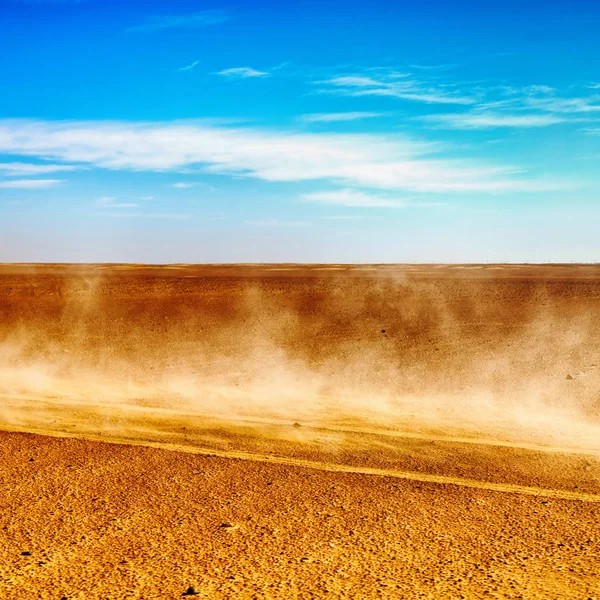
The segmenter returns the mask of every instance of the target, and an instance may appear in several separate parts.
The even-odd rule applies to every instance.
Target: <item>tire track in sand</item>
[[[531,496],[567,500],[600,503],[600,494],[595,494],[582,492],[505,483],[496,483],[466,478],[399,470],[354,466],[257,453],[190,446],[165,442],[147,441],[90,434],[81,434],[65,432],[55,432],[32,428],[10,427],[2,430],[17,433],[27,433],[58,438],[82,439],[95,442],[148,447],[199,455],[295,467],[329,472],[393,478],[440,485],[450,485],[502,493],[512,493]]]

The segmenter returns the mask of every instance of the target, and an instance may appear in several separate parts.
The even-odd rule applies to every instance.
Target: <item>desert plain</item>
[[[600,598],[600,267],[591,265],[15,265],[0,266],[0,598],[86,599],[157,598]]]

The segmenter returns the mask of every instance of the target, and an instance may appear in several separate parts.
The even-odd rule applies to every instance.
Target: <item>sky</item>
[[[175,0],[0,0],[0,262],[141,262],[145,263],[312,262],[320,263],[477,262],[600,262],[600,53],[597,42],[600,5],[596,0],[416,1],[238,1],[230,3]]]

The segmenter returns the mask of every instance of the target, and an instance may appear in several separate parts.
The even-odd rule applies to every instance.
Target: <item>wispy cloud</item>
[[[104,208],[110,209],[121,208],[119,209],[128,208],[135,208],[139,206],[137,203],[118,203],[116,197],[103,196],[96,199],[96,203],[99,207]]]
[[[227,12],[220,10],[207,10],[190,14],[182,15],[167,15],[151,16],[147,18],[145,22],[127,29],[128,32],[154,32],[167,29],[180,28],[195,28],[222,23],[231,19],[231,17]]]
[[[400,208],[408,206],[409,199],[388,198],[383,196],[352,189],[342,189],[342,190],[318,192],[306,194],[302,196],[303,200],[309,202],[316,202],[351,207],[363,207]]]
[[[344,220],[342,221],[351,220],[363,220],[365,217],[361,215],[334,215],[330,216],[321,216],[320,219],[325,220]]]
[[[192,63],[186,66],[185,66],[178,68],[178,71],[183,71],[181,72],[188,71],[189,71],[195,68],[200,62],[201,61],[197,60]]]
[[[318,123],[322,122],[326,123],[331,122],[345,122],[380,117],[385,113],[371,112],[340,112],[338,113],[316,113],[303,115],[297,118],[298,120],[309,123]]]
[[[109,211],[107,212],[101,212],[95,213],[97,216],[110,218],[131,219],[151,219],[174,220],[184,220],[189,219],[191,215],[187,214],[167,213],[147,213],[131,212]]]
[[[78,4],[87,0],[14,0],[17,2],[25,4]]]
[[[421,120],[431,123],[440,128],[469,130],[507,127],[516,128],[522,128],[543,127],[563,123],[568,119],[549,114],[516,114],[485,112],[474,111],[460,114],[444,114],[428,115],[420,118]]]
[[[269,76],[269,73],[264,71],[259,71],[252,68],[246,67],[237,67],[223,70],[215,73],[215,74],[223,76],[230,78],[249,78],[264,77]]]
[[[13,162],[11,163],[0,163],[0,174],[7,176],[12,176],[16,177],[23,176],[33,176],[47,174],[56,172],[73,171],[77,169],[78,167],[71,165],[45,164],[36,164],[17,162]]]
[[[545,95],[535,95],[527,97],[524,102],[526,106],[543,111],[555,113],[573,114],[588,113],[600,113],[600,96],[584,97],[574,97],[568,98],[547,94]]]
[[[103,196],[96,199],[96,204],[101,205],[109,205],[115,202],[116,201],[116,197],[107,196]]]
[[[432,192],[445,193],[470,192],[545,191],[549,189],[563,189],[564,185],[554,180],[529,178],[518,168],[434,155],[439,146],[398,135],[368,134],[299,133],[247,127],[231,127],[186,123],[84,122],[59,122],[0,120],[0,153],[119,170],[167,172],[190,168],[206,172],[278,182],[327,181],[349,188],[354,187],[406,192]],[[33,185],[44,185],[37,180]]]
[[[287,227],[306,226],[311,224],[309,222],[301,221],[279,220],[281,219],[270,218],[272,219],[258,220],[253,220],[245,221],[245,224],[249,225],[265,227]]]
[[[345,75],[332,78],[318,83],[327,86],[319,91],[355,97],[374,96],[388,97],[434,104],[448,104],[467,105],[474,104],[477,100],[476,96],[446,91],[447,88],[438,87],[413,79],[400,79],[388,75],[375,78],[358,75]]]
[[[576,95],[574,89],[569,89],[571,96],[562,95],[558,89],[549,86],[537,84],[517,88],[504,85],[487,85],[480,84],[475,87],[479,99],[477,106],[463,113],[433,114],[418,118],[439,128],[471,130],[498,128],[539,128],[564,123],[573,123],[600,120],[600,95],[590,95],[580,90],[580,94]]]
[[[30,189],[47,188],[58,184],[62,182],[62,180],[52,179],[37,179],[33,180],[27,179],[22,179],[18,180],[14,180],[0,181],[0,188],[7,189]]]
[[[445,71],[455,69],[458,65],[451,63],[447,64],[429,65],[422,65],[416,64],[410,65],[410,69],[416,69],[426,71]]]
[[[192,188],[194,184],[193,183],[181,182],[177,182],[171,185],[175,188],[178,189],[187,189]]]

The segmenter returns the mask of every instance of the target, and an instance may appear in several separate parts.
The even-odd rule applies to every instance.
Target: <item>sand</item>
[[[191,587],[203,598],[600,598],[600,410],[597,393],[599,380],[600,268],[580,265],[558,266],[260,266],[2,265],[0,277],[0,598],[178,598]]]

